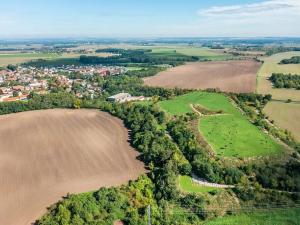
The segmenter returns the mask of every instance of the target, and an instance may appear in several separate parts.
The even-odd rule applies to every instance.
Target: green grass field
[[[39,57],[44,58],[49,57],[49,58],[53,57],[57,57],[60,55],[53,53],[16,53],[10,54],[6,53],[4,54],[0,54],[0,58],[12,58],[29,57],[29,58],[36,57],[34,58]]]
[[[166,47],[160,46],[162,47],[153,47],[152,50],[153,53],[170,53],[175,52],[190,56],[196,56],[200,58],[207,59],[214,61],[227,60],[235,58],[231,55],[225,53],[224,54],[222,50],[214,50],[207,48],[201,47],[196,47],[190,46],[192,47],[186,46],[164,46]]]
[[[226,216],[222,218],[218,218],[204,223],[202,224],[209,225],[300,225],[300,208],[296,208],[292,209],[278,209],[270,211],[270,210],[263,211],[250,213],[243,213],[238,215]]]
[[[17,64],[26,62],[31,60],[40,59],[53,59],[59,57],[59,55],[54,53],[10,53],[8,54],[0,54],[0,66],[6,66],[9,64]]]
[[[212,191],[220,190],[220,189],[212,187],[207,187],[198,185],[193,183],[191,177],[187,176],[179,176],[178,179],[178,184],[181,191],[189,193],[206,193]]]
[[[283,147],[262,131],[248,121],[246,117],[242,115],[238,109],[233,106],[233,105],[227,97],[221,94],[204,92],[193,92],[167,101],[163,101],[159,103],[162,109],[173,115],[182,115],[188,112],[192,112],[191,104],[197,104],[214,111],[222,110],[224,114],[220,115],[205,116],[200,118],[199,127],[200,132],[212,147],[217,155],[229,157],[248,157],[263,156],[281,153],[283,151]]]

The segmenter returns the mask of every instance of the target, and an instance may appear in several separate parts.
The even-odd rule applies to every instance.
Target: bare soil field
[[[281,128],[286,129],[291,132],[295,139],[299,142],[300,142],[300,122],[299,124],[300,118],[300,104],[298,103],[288,103],[276,101],[272,101],[268,103],[264,109],[264,111],[270,118],[270,119],[274,120],[276,125],[277,125]]]
[[[172,68],[162,72],[152,77],[145,78],[144,81],[145,85],[151,86],[166,87],[172,88],[177,87],[181,88],[196,89],[218,88],[221,90],[226,92],[247,93],[254,92],[256,88],[256,74],[261,64],[251,60],[236,60],[234,61],[199,62],[189,63],[185,65]]]
[[[122,121],[105,113],[95,110],[70,110],[57,109],[53,110],[34,111],[0,116],[0,194],[1,198],[0,205],[0,225],[27,225],[33,222],[46,212],[46,208],[59,200],[68,193],[75,193],[95,190],[100,187],[118,185],[134,179],[145,172],[143,164],[135,158],[139,155],[128,143],[128,131],[123,125]]]

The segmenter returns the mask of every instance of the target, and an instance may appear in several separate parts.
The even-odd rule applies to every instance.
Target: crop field
[[[223,91],[228,92],[246,93],[255,92],[256,88],[256,74],[261,64],[251,60],[239,60],[235,61],[204,62],[189,63],[185,65],[172,68],[165,71],[161,72],[154,76],[146,78],[144,80],[145,85],[173,88],[175,87],[193,89],[199,89],[203,90],[209,88],[218,88]]]
[[[197,56],[197,57],[214,61],[227,60],[235,58],[231,55],[224,53],[222,49],[220,50],[213,50],[208,48],[202,47],[198,47],[178,46],[173,46],[175,47],[169,46],[161,46],[159,47],[152,47],[152,52],[155,53],[162,53],[175,52],[190,56]]]
[[[289,209],[283,209],[263,210],[254,212],[244,213],[236,215],[226,216],[222,218],[218,218],[211,221],[205,222],[205,225],[299,225],[300,217],[300,209],[298,208],[293,208]]]
[[[276,125],[283,129],[287,129],[288,131],[292,132],[292,134],[297,141],[300,142],[300,103],[288,103],[276,101],[272,101],[264,108],[264,112],[268,115],[271,120],[274,120]]]
[[[179,184],[179,188],[184,192],[191,193],[207,193],[207,192],[219,190],[218,188],[202,186],[196,184],[192,181],[191,177],[187,176],[179,176],[178,180]]]
[[[282,153],[283,147],[270,137],[248,121],[246,117],[242,115],[238,109],[234,107],[228,98],[221,94],[216,93],[198,92],[194,92],[180,96],[172,100],[163,101],[159,103],[162,108],[163,109],[172,115],[182,115],[188,112],[192,112],[191,104],[197,104],[210,110],[217,111],[222,110],[222,114],[206,116],[201,116],[199,123],[199,131],[210,145],[217,155],[228,157],[248,157],[263,156]]]
[[[29,224],[46,212],[46,208],[59,200],[68,193],[77,193],[95,190],[102,186],[120,185],[136,178],[144,172],[144,165],[136,159],[138,153],[128,145],[128,131],[124,127],[122,121],[105,113],[95,110],[69,110],[58,109],[54,110],[34,111],[0,116],[0,184],[0,224],[11,225],[20,225]]]
[[[58,54],[50,53],[15,53],[5,54],[1,53],[0,56],[0,66],[5,66],[9,64],[17,64],[26,62],[31,60],[38,59],[48,59],[55,58],[59,56]]]
[[[291,99],[295,101],[300,101],[300,91],[292,89],[281,89],[273,88],[271,82],[267,79],[274,73],[281,73],[288,74],[288,73],[300,75],[300,64],[277,64],[283,59],[288,59],[294,56],[300,56],[300,52],[284,52],[286,53],[281,53],[266,57],[260,59],[264,61],[264,63],[258,73],[257,88],[257,93],[268,94],[272,94],[273,99],[280,100],[284,100]]]
[[[0,66],[6,66],[9,64],[18,64],[26,62],[33,60],[42,59],[47,59],[51,60],[56,59],[73,59],[78,58],[83,54],[77,53],[65,53],[61,54],[49,53],[24,53],[17,52],[13,53],[0,53]],[[90,56],[106,57],[113,56],[113,54],[109,53],[92,53],[88,54],[84,54]]]
[[[299,131],[300,123],[298,118],[300,118],[300,105],[295,103],[296,104],[285,104],[283,101],[290,99],[293,101],[298,102],[300,101],[300,91],[293,89],[283,89],[273,88],[271,83],[268,79],[272,73],[296,74],[300,74],[300,64],[277,64],[283,59],[288,59],[294,56],[300,56],[300,52],[286,52],[277,54],[267,57],[262,58],[264,61],[264,63],[259,71],[258,75],[257,88],[257,92],[263,94],[272,94],[273,99],[277,100],[281,100],[282,102],[276,101],[272,101],[268,103],[265,109],[265,113],[281,128],[291,131],[296,140],[300,141],[300,133]]]

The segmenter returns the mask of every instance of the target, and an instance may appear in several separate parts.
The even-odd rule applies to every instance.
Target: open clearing
[[[203,223],[203,224],[208,225],[295,225],[299,224],[300,216],[300,209],[298,208],[284,208],[282,209],[269,209],[257,211],[235,215],[227,216]]]
[[[188,112],[192,112],[191,104],[197,104],[210,110],[217,111],[222,110],[223,114],[207,116],[201,116],[199,123],[199,131],[211,146],[217,155],[229,157],[248,157],[263,156],[282,153],[283,147],[270,137],[248,121],[246,117],[242,115],[238,109],[234,107],[227,97],[221,94],[215,93],[202,92],[198,91],[177,97],[171,100],[163,101],[159,103],[164,110],[173,115],[182,115]]]
[[[291,132],[295,139],[299,142],[300,142],[300,103],[288,103],[276,101],[272,101],[264,108],[264,112],[270,117],[270,119],[275,121],[275,124],[281,128],[286,129]]]
[[[179,187],[183,192],[192,193],[206,193],[212,191],[216,191],[220,190],[219,188],[203,186],[195,184],[192,180],[192,178],[188,176],[179,176],[178,179]]]
[[[34,111],[0,116],[0,194],[1,198],[0,207],[0,224],[11,225],[28,225],[44,213],[47,207],[56,202],[68,193],[75,193],[95,190],[102,186],[119,185],[137,177],[144,172],[143,164],[135,158],[139,155],[128,143],[128,132],[124,127],[122,121],[105,113],[95,110],[70,110],[56,109],[54,110]]]
[[[154,76],[146,78],[144,80],[145,85],[172,88],[177,87],[181,88],[196,89],[219,88],[221,90],[227,92],[248,93],[256,91],[256,74],[261,64],[251,60],[236,60],[234,61],[226,61],[204,62],[196,62],[172,68],[165,71],[161,72]]]

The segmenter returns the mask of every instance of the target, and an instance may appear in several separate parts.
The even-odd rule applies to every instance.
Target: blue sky
[[[9,0],[0,2],[0,38],[29,38],[64,37],[179,37],[233,36],[237,37],[278,36],[300,36],[300,0],[175,0],[46,0]]]

